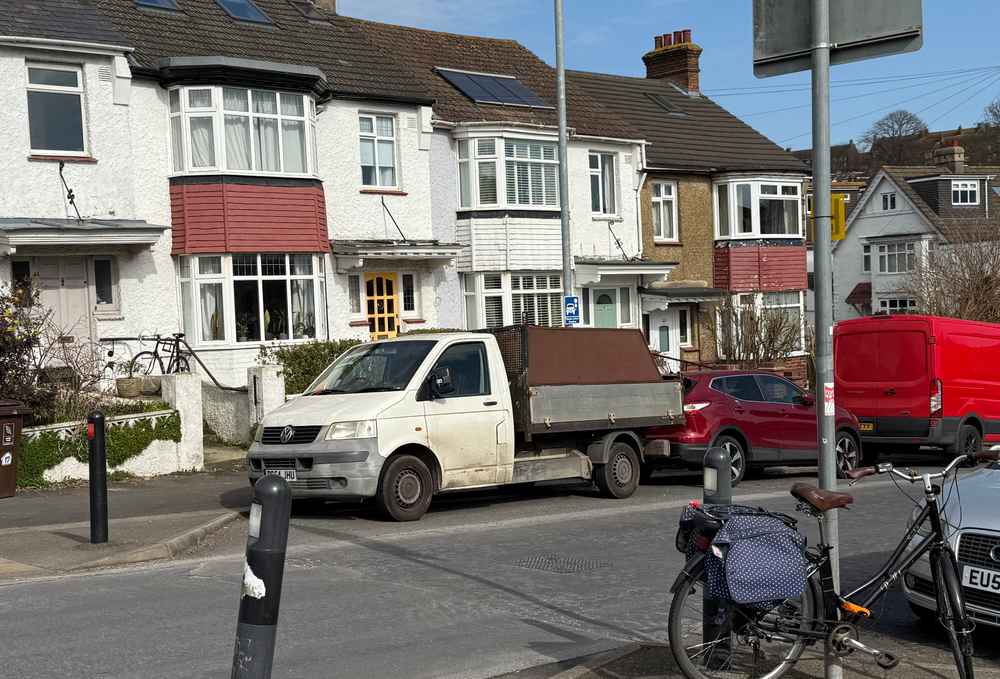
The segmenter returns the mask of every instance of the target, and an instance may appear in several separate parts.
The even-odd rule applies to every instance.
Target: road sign
[[[564,317],[566,326],[572,326],[580,324],[580,312],[579,297],[575,295],[566,295],[564,298]]]
[[[917,50],[922,46],[922,0],[839,0],[830,3],[830,64],[838,64]],[[800,0],[754,0],[753,11],[754,33],[754,74],[760,78],[807,70],[811,67],[812,37],[811,3]]]

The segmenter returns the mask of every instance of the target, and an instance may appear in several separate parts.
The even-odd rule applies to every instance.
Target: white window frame
[[[801,290],[787,290],[783,291],[777,291],[742,293],[732,295],[732,303],[737,310],[740,306],[752,306],[759,312],[765,309],[780,309],[797,308],[799,311],[800,327],[799,344],[797,349],[790,354],[794,356],[804,355],[805,337],[805,292]],[[765,303],[767,296],[771,294],[787,294],[790,293],[798,293],[798,304],[769,304]],[[721,344],[721,338],[716,339],[716,350],[719,358],[726,358],[723,354]],[[716,321],[717,327],[721,327],[722,319],[721,312],[717,307],[716,312]]]
[[[979,205],[979,180],[952,180],[951,185],[951,204],[954,206],[975,206]],[[966,200],[962,200],[962,193],[966,193]]]
[[[25,66],[25,111],[28,112],[27,99],[27,92],[35,91],[68,94],[74,94],[78,96],[81,113],[81,135],[83,142],[83,150],[79,151],[52,149],[36,149],[31,146],[30,135],[30,113],[26,118],[29,127],[28,132],[29,150],[32,155],[49,155],[73,157],[90,157],[90,146],[88,136],[88,123],[85,99],[84,78],[82,66],[60,63],[26,61]],[[32,68],[72,72],[77,76],[77,87],[31,84],[29,70]]]
[[[501,169],[501,161],[498,149],[504,146],[503,138],[487,137],[471,137],[457,140],[457,147],[459,166],[459,179],[458,192],[460,209],[486,209],[499,207],[503,202],[503,193],[505,182],[505,176]],[[484,202],[482,198],[482,169],[491,165],[493,169],[494,189],[496,200],[491,202]],[[467,203],[462,201],[461,184],[463,177],[469,185],[469,199]],[[485,142],[492,142],[493,152],[488,154],[485,147]],[[465,159],[461,156],[463,147],[465,151]]]
[[[553,141],[504,136],[497,143],[502,143],[504,171],[502,178],[498,174],[498,182],[503,185],[503,200],[508,209],[559,210],[559,178],[557,144]],[[519,171],[520,166],[526,167],[526,180],[528,184],[528,202],[518,202],[517,197],[520,190],[522,177]],[[541,201],[535,201],[533,191],[536,187],[534,168],[538,167],[537,179],[541,181],[540,192]],[[516,188],[513,197],[509,189],[511,167]]]
[[[713,204],[714,232],[716,240],[767,239],[805,239],[801,182],[784,178],[740,178],[727,179],[713,183]],[[796,212],[797,228],[795,233],[776,234],[761,233],[760,220],[760,203],[762,199],[795,202],[797,206]],[[751,227],[749,231],[742,231],[742,222],[737,211],[739,185],[750,185]],[[724,184],[727,188],[727,201],[729,234],[722,234],[720,229],[719,191]],[[776,194],[765,194],[761,192],[763,186],[775,186]]]
[[[884,312],[890,314],[907,314],[916,313],[917,307],[916,300],[908,297],[901,297],[899,298],[889,298],[879,299],[879,313]],[[893,309],[894,305],[897,308]]]
[[[95,317],[116,318],[121,316],[121,302],[119,269],[116,257],[111,255],[99,255],[91,258],[90,266],[94,293],[94,303]],[[108,261],[110,269],[112,304],[104,304],[98,303],[97,294],[97,265],[99,261]]]
[[[365,183],[363,175],[361,181],[362,187],[370,189],[399,190],[401,186],[401,177],[399,157],[399,122],[397,113],[371,111],[358,113],[358,129],[359,141],[364,140],[372,141],[374,149],[375,171],[375,183]],[[380,163],[379,152],[380,142],[391,141],[393,148],[393,162],[391,166]],[[379,118],[391,119],[392,123],[392,135],[387,137],[379,134],[378,122]],[[382,184],[380,169],[392,167],[394,180],[394,184]],[[362,132],[361,127],[361,119],[367,119],[371,121],[372,133]],[[361,168],[359,146],[359,169]]]
[[[530,298],[535,310],[535,322],[539,320],[538,309],[538,296],[548,296],[549,320],[558,317],[558,324],[550,327],[563,327],[563,298],[561,274],[557,271],[518,271],[516,272],[488,272],[464,273],[462,279],[466,326],[470,325],[469,318],[475,318],[478,328],[467,328],[471,330],[486,327],[486,297],[499,298],[501,302],[502,326],[520,323],[521,319],[515,317],[515,307],[524,305],[524,298]],[[486,282],[488,277],[494,284],[499,279],[499,287],[487,287]],[[531,287],[524,287],[525,280],[530,278],[532,283]],[[544,279],[545,287],[538,287],[539,279]],[[515,297],[523,298],[515,305]]]
[[[408,319],[417,319],[421,318],[421,280],[420,272],[412,270],[407,270],[398,272],[399,306],[399,311],[400,319],[404,321]],[[413,280],[413,309],[407,309],[405,302],[405,285],[404,280],[406,276],[412,276]]]
[[[919,253],[917,245],[918,241],[902,241],[900,242],[884,242],[876,244],[876,248],[878,263],[878,274],[883,275],[892,275],[907,274],[915,271],[919,263]],[[896,271],[889,271],[889,257],[895,257]],[[899,268],[899,262],[901,256],[906,268]]]
[[[353,320],[365,319],[365,293],[361,274],[347,274],[347,291],[350,315]],[[356,284],[356,288],[353,288],[353,284]]]
[[[178,257],[177,274],[179,283],[190,283],[190,298],[186,301],[191,305],[194,328],[184,328],[188,342],[195,346],[210,347],[252,347],[264,344],[299,344],[326,338],[329,334],[326,309],[325,262],[323,255],[315,253],[264,253],[203,254]],[[262,289],[264,280],[285,280],[286,307],[291,321],[292,305],[291,292],[293,280],[313,280],[314,337],[294,338],[294,331],[289,321],[287,333],[292,339],[265,339],[263,294]],[[238,281],[257,281],[259,326],[262,339],[249,341],[238,341],[234,285]],[[200,287],[205,284],[221,284],[222,288],[223,331],[221,340],[202,340],[202,315],[200,305]],[[261,255],[279,255],[284,257],[285,267],[283,275],[263,275]],[[244,255],[256,257],[256,275],[234,276],[233,258]],[[312,261],[312,274],[291,274],[291,258],[295,256],[310,256]],[[200,274],[199,269],[199,259],[221,258],[221,272],[217,274]],[[178,285],[179,299],[183,294],[183,287]],[[189,275],[185,275],[186,267]]]
[[[652,230],[655,243],[679,243],[678,202],[678,185],[676,181],[655,181],[650,188],[653,218]],[[663,228],[665,223],[664,217],[669,211],[673,234],[665,234]],[[659,215],[659,231],[657,227],[657,215]],[[665,189],[669,189],[669,195],[667,195]],[[656,195],[659,189],[660,195]]]
[[[897,208],[897,198],[895,190],[890,192],[881,192],[881,211],[895,211]]]
[[[619,165],[616,152],[590,150],[588,154],[588,171],[591,179],[588,187],[590,191],[591,211],[594,216],[603,217],[614,217],[620,215],[618,188],[618,179]],[[599,209],[594,211],[593,202],[593,177],[598,178],[599,196]],[[605,170],[609,161],[611,165],[611,186],[606,185]],[[597,168],[593,164],[593,160],[597,160]]]
[[[871,273],[872,269],[871,265],[872,253],[872,246],[869,244],[862,244],[862,273]]]
[[[693,336],[693,324],[692,320],[693,314],[693,309],[689,306],[680,306],[677,308],[678,332],[679,344],[680,348],[689,349],[694,347]],[[684,314],[683,323],[680,314]]]
[[[623,285],[610,283],[606,284],[595,283],[576,290],[576,294],[581,298],[581,318],[580,327],[596,327],[594,323],[596,319],[596,290],[609,291],[614,291],[617,314],[617,327],[622,328],[641,327],[642,315],[641,305],[637,285]],[[626,307],[628,310],[627,314],[622,312]]]
[[[179,176],[194,174],[219,173],[250,176],[317,177],[316,122],[316,107],[314,98],[307,94],[262,88],[251,88],[215,85],[191,85],[169,88],[167,97],[168,136],[173,134],[173,119],[181,118],[181,148],[183,156],[181,167],[177,170],[173,136],[169,143],[171,176]],[[225,120],[227,116],[247,117],[250,125],[250,169],[229,168],[226,149]],[[276,121],[279,170],[266,170],[257,168],[256,137],[253,124],[254,119],[268,119]],[[284,121],[304,123],[306,172],[284,172],[284,144],[283,125]],[[213,139],[215,158],[215,165],[194,167],[191,140],[191,118],[213,118]],[[248,111],[225,111],[224,89],[246,90]],[[274,94],[277,113],[257,113],[253,111],[253,91]],[[282,113],[281,97],[301,97],[303,101],[303,117]],[[190,90],[210,90],[212,94],[212,107],[191,107],[189,95]],[[174,91],[178,92],[179,110],[170,112],[169,98]]]

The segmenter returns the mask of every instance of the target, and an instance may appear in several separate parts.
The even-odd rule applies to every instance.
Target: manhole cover
[[[572,558],[551,554],[534,556],[522,559],[514,563],[519,567],[562,574],[575,573],[594,570],[612,566],[611,562],[599,560]]]

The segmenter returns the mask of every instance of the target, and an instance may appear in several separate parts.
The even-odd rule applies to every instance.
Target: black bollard
[[[105,418],[101,411],[93,411],[87,418],[86,430],[88,441],[89,483],[90,527],[90,543],[95,544],[108,542],[107,464]]]
[[[728,602],[710,598],[706,587],[703,596],[703,643],[707,644],[727,636],[727,639],[715,645],[711,655],[706,661],[710,669],[722,669],[729,661],[731,645],[728,638],[731,634],[732,614]],[[727,452],[722,447],[714,447],[707,450],[703,463],[703,505],[732,505],[732,480],[731,461]]]
[[[245,563],[231,678],[236,679],[270,679],[273,664],[277,625],[291,508],[291,492],[286,481],[276,476],[268,475],[258,480],[254,487],[254,499],[251,505]]]

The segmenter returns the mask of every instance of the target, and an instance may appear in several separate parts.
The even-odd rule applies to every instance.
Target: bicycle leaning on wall
[[[737,516],[755,512],[794,530],[795,518],[754,508],[721,506],[689,507],[678,535],[678,547],[689,554],[688,561],[670,589],[673,594],[668,625],[670,648],[684,675],[690,679],[749,677],[775,679],[793,667],[807,647],[822,643],[828,652],[842,657],[857,652],[871,656],[881,668],[890,669],[898,665],[898,658],[860,642],[857,624],[872,615],[871,608],[919,558],[928,555],[937,594],[937,617],[946,631],[960,679],[974,679],[972,630],[974,626],[966,613],[957,561],[947,537],[941,502],[942,486],[963,462],[1000,462],[1000,452],[985,451],[957,457],[940,472],[918,474],[886,463],[847,472],[852,484],[866,476],[886,473],[905,481],[922,484],[926,504],[907,530],[886,564],[870,579],[843,596],[834,587],[830,551],[820,523],[820,544],[804,550],[806,581],[799,597],[765,602],[721,600],[711,586],[715,558],[726,556],[715,543],[716,536]],[[848,493],[826,491],[805,483],[795,483],[790,492],[799,501],[798,510],[818,519],[824,511],[846,507],[854,501]],[[928,524],[931,531],[925,535],[920,531]],[[757,579],[770,577],[757,570]]]
[[[173,333],[170,337],[165,337],[159,334],[141,335],[137,338],[141,344],[147,341],[154,341],[153,349],[140,352],[132,358],[132,372],[136,375],[161,375],[190,372],[188,353],[181,348],[184,333]]]

